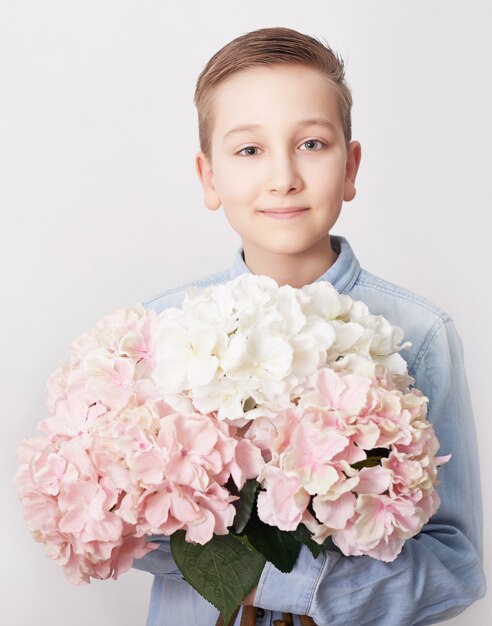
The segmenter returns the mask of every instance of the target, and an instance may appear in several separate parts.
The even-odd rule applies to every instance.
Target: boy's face
[[[239,71],[218,87],[215,96],[211,164],[201,151],[196,156],[196,168],[205,192],[205,205],[212,211],[222,206],[230,225],[241,237],[246,256],[256,254],[301,255],[315,249],[321,250],[329,241],[329,232],[338,218],[343,201],[352,200],[355,195],[354,182],[360,160],[360,143],[352,142],[346,147],[334,89],[323,75],[312,68],[298,65],[276,65],[263,68],[253,68]],[[273,209],[280,211],[289,208],[307,209],[289,218],[273,217],[264,212]],[[327,125],[302,123],[314,119],[326,120]],[[229,132],[234,129],[252,124],[258,128]]]

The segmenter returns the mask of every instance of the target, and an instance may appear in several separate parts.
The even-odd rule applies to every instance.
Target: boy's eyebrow
[[[299,122],[298,125],[304,127],[315,125],[322,126],[329,128],[332,130],[336,130],[335,125],[327,119],[323,118],[311,118]],[[249,130],[256,130],[262,128],[260,124],[245,124],[231,129],[225,133],[223,138],[225,139],[234,134],[237,134]]]

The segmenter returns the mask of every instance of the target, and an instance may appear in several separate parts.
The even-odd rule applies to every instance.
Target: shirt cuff
[[[290,612],[299,615],[308,615],[327,557],[325,553],[321,553],[316,559],[307,547],[303,545],[293,570],[288,573],[282,573],[272,563],[267,562],[263,569],[257,588],[254,601],[255,606],[274,611]]]

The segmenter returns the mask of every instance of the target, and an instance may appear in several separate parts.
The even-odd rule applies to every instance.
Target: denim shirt
[[[388,563],[366,556],[346,557],[338,549],[326,550],[316,559],[304,545],[294,568],[289,574],[282,573],[269,563],[265,565],[258,584],[254,604],[257,609],[257,626],[270,626],[274,619],[281,619],[283,611],[296,615],[307,614],[320,626],[395,626],[432,624],[452,618],[485,594],[486,584],[482,563],[482,511],[478,453],[473,413],[464,365],[462,343],[452,320],[447,313],[419,295],[386,281],[362,269],[350,245],[344,237],[331,235],[331,244],[338,256],[333,265],[317,279],[331,282],[339,292],[366,303],[373,314],[380,314],[404,330],[404,341],[411,340],[412,346],[401,351],[416,385],[429,399],[427,419],[433,424],[441,445],[438,455],[452,454],[450,461],[440,468],[438,493],[442,501],[439,510],[415,537],[408,539],[397,559]],[[134,567],[154,573],[147,626],[214,626],[219,612],[184,581],[172,558],[167,536],[152,536],[161,542],[159,549],[134,562]],[[243,250],[240,246],[229,269],[167,291],[142,304],[158,313],[169,307],[180,307],[186,290],[191,285],[203,286],[224,283],[249,270],[243,258]],[[241,615],[240,611],[234,623],[239,626]],[[300,624],[300,619],[294,616],[294,624]]]

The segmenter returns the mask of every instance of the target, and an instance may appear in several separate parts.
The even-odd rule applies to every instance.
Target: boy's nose
[[[288,155],[278,155],[275,157],[271,157],[269,176],[269,191],[277,191],[282,193],[286,193],[292,189],[300,189],[302,185],[302,180],[294,159]]]

